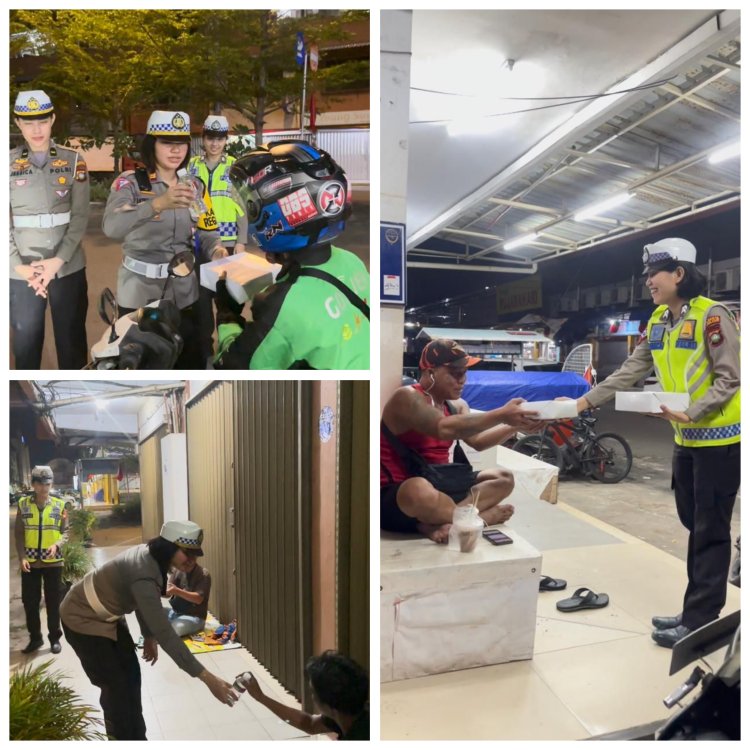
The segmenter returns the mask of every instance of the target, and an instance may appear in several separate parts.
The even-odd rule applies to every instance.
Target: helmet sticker
[[[283,214],[290,226],[294,227],[306,221],[312,217],[319,214],[313,203],[310,195],[305,187],[302,187],[295,192],[281,198],[277,202]]]
[[[278,233],[283,231],[283,225],[281,221],[279,221],[274,224],[266,228],[263,233],[266,240],[270,240]]]
[[[269,164],[264,167],[250,177],[250,185],[254,185],[258,182],[265,176],[269,174],[273,169],[273,165]]]
[[[318,204],[323,214],[327,216],[334,216],[338,214],[343,210],[346,200],[346,191],[344,187],[340,182],[334,181],[329,181],[322,186],[318,194]]]

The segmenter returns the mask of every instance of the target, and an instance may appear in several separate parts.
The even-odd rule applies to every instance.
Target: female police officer
[[[103,228],[106,236],[123,240],[123,263],[118,272],[117,300],[123,314],[161,298],[167,276],[167,263],[178,253],[196,247],[203,260],[214,260],[227,255],[218,232],[209,197],[202,182],[196,177],[190,177],[192,184],[180,183],[177,171],[186,168],[190,158],[190,127],[188,115],[178,111],[154,111],[150,116],[141,148],[141,155],[146,167],[122,173],[114,182],[105,209]],[[174,368],[204,368],[205,361],[201,354],[196,329],[195,305],[199,294],[199,283],[195,273],[183,278],[173,278],[167,287],[166,298],[174,300],[181,313],[180,332],[184,340],[184,349]],[[197,195],[202,195],[208,210],[195,220],[189,208]]]
[[[623,366],[605,381],[578,400],[578,411],[604,403],[617,391],[631,386],[654,368],[663,391],[689,393],[690,405],[683,413],[661,406],[663,417],[672,423],[675,433],[673,480],[678,517],[689,532],[687,565],[688,581],[681,614],[674,617],[654,617],[652,638],[660,645],[669,648],[692,631],[717,618],[724,604],[731,553],[730,521],[740,478],[740,391],[739,336],[733,316],[724,306],[700,295],[706,282],[696,267],[696,249],[689,241],[679,238],[666,238],[644,247],[646,284],[657,307],[649,320],[646,335]]]
[[[192,654],[171,626],[160,597],[165,596],[168,570],[172,567],[181,570],[188,568],[188,554],[202,555],[203,530],[191,521],[166,521],[159,535],[146,543],[129,548],[87,575],[72,588],[63,601],[60,611],[66,639],[78,656],[85,672],[93,684],[101,689],[100,698],[107,734],[115,740],[146,740],[146,727],[142,713],[140,669],[125,615],[134,611],[144,639],[143,659],[153,665],[158,659],[158,643],[181,670],[205,683],[216,699],[230,706],[238,699],[228,682],[208,671]]]
[[[14,106],[15,122],[24,138],[26,144],[10,151],[10,201],[12,220],[10,235],[10,315],[13,332],[13,348],[16,369],[39,369],[41,363],[47,298],[50,302],[58,365],[62,369],[79,369],[87,363],[87,351],[85,322],[88,303],[84,253],[80,244],[88,222],[90,186],[85,162],[76,151],[58,146],[50,139],[55,117],[53,103],[43,90],[19,92]]]

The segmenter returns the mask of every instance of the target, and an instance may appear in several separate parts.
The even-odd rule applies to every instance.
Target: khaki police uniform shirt
[[[705,322],[710,317],[719,316],[722,340],[715,345],[711,343],[704,330],[705,343],[715,380],[703,397],[692,403],[685,412],[692,422],[698,421],[722,407],[740,389],[740,347],[739,332],[734,319],[726,308],[719,304],[710,308],[705,317]],[[648,341],[645,336],[631,355],[618,370],[584,396],[592,407],[597,407],[614,397],[615,393],[633,386],[637,381],[646,376],[654,367]],[[676,322],[672,322],[671,315],[666,319],[668,330],[672,331],[676,327],[681,324],[686,313],[685,311]]]
[[[152,264],[168,263],[178,252],[193,251],[194,234],[199,241],[199,252],[203,261],[210,261],[213,250],[220,241],[219,232],[197,229],[187,208],[166,210],[159,214],[153,213],[152,200],[168,191],[168,185],[151,174],[151,192],[140,191],[133,171],[127,171],[115,179],[105,208],[103,223],[104,233],[110,238],[122,241],[123,255]],[[138,308],[160,298],[167,279],[150,279],[121,266],[118,271],[117,300],[119,305],[126,308]],[[196,272],[184,278],[171,278],[164,298],[174,301],[181,310],[198,300],[199,282]],[[203,195],[203,182],[195,178],[201,187],[199,192]]]
[[[90,186],[85,162],[76,151],[56,145],[52,141],[44,165],[40,167],[32,164],[30,151],[26,145],[10,150],[10,278],[20,280],[25,280],[14,270],[15,266],[55,257],[60,258],[65,262],[56,276],[63,277],[85,268],[85,259],[81,241],[87,227],[89,210]],[[58,214],[67,212],[71,214],[69,223],[52,228],[14,227],[12,217],[46,214]]]
[[[102,565],[94,574],[94,589],[102,605],[113,615],[123,616],[134,611],[144,638],[153,637],[180,668],[195,677],[203,671],[204,667],[194,656],[174,630],[161,603],[161,587],[163,578],[158,565],[144,543],[128,549]],[[63,600],[60,609],[61,619],[66,626],[78,633],[117,640],[117,622],[105,622],[91,607],[86,596],[83,581],[78,581]]]

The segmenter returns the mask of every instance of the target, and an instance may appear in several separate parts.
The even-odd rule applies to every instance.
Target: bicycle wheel
[[[611,433],[602,433],[596,437],[586,450],[583,457],[583,462],[587,471],[593,478],[605,483],[618,483],[628,475],[632,466],[632,451],[626,440],[617,434]]]
[[[555,466],[562,472],[564,464],[564,458],[561,450],[557,444],[548,436],[536,435],[528,435],[518,440],[514,446],[513,450]]]

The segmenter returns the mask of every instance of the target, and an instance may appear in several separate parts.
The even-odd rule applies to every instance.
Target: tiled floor
[[[539,594],[534,659],[413,679],[381,685],[381,738],[386,739],[418,739],[577,740],[666,718],[670,714],[661,700],[682,682],[694,665],[670,677],[668,673],[671,651],[658,647],[651,640],[651,615],[678,613],[686,581],[684,562],[644,542],[560,503],[554,506],[540,502],[516,504],[516,516],[506,525],[511,536],[514,529],[543,552],[543,573],[568,580],[567,592]],[[582,585],[610,595],[609,607],[564,615],[556,610],[555,603]],[[740,607],[740,591],[730,585],[724,614]],[[720,662],[721,651],[708,660],[715,665]]]
[[[286,740],[290,739],[327,740],[325,735],[309,736],[290,726],[244,693],[232,708],[218,702],[203,683],[179,669],[161,649],[157,663],[152,666],[141,661],[143,710],[149,740]],[[231,683],[240,672],[251,671],[259,681],[265,693],[280,702],[298,707],[296,700],[243,648],[196,656],[209,670]],[[74,652],[63,640],[63,651],[52,658],[47,644],[31,658],[35,661],[54,659],[54,669],[64,673],[67,681],[83,701],[99,709],[99,690],[89,682]],[[98,565],[125,549],[119,546],[96,549],[95,561]],[[135,639],[140,631],[134,614],[126,618]],[[13,658],[14,665],[24,666],[27,657]]]

